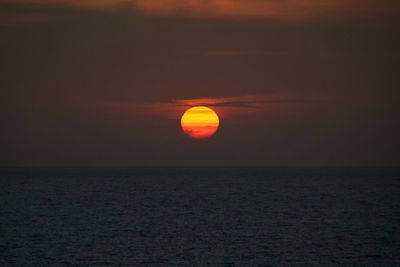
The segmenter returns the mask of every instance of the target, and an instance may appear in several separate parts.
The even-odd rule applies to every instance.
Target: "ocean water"
[[[221,168],[202,167],[149,168],[0,168],[0,265],[37,266],[58,265],[189,266],[271,266],[292,265],[315,266],[339,265],[400,266],[400,169],[392,168]]]

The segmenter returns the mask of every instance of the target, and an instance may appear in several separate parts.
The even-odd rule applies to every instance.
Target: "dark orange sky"
[[[80,0],[0,0],[0,99],[1,103],[0,166],[29,165],[400,165],[400,109],[398,104],[400,85],[400,2],[392,0],[329,0],[325,1],[299,0],[276,1],[270,0],[210,0],[206,1],[158,0]],[[218,132],[208,140],[193,140],[184,135],[180,127],[180,116],[191,105],[208,105],[220,115],[221,123]]]

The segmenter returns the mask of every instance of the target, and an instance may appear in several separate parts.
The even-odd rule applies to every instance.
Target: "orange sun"
[[[219,118],[217,114],[211,109],[207,107],[203,106],[196,106],[186,110],[181,119],[181,126],[184,132],[190,136],[194,138],[206,138],[211,136],[217,131],[219,124]]]

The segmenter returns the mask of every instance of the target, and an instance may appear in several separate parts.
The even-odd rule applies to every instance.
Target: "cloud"
[[[27,24],[36,23],[42,23],[51,21],[60,20],[62,16],[55,16],[32,12],[20,12],[16,11],[12,12],[7,12],[0,9],[0,25],[4,26],[5,25]]]
[[[228,107],[245,108],[251,108],[255,107],[251,104],[253,103],[237,101],[233,101],[231,102],[224,102],[212,104],[204,104],[202,105],[207,105],[213,107]]]
[[[299,103],[320,101],[324,100],[308,97],[300,96],[292,94],[273,94],[257,96],[243,96],[224,98],[208,98],[190,99],[174,100],[169,103],[179,106],[201,106],[218,107],[241,108],[258,108],[262,107],[266,105],[276,104]]]
[[[196,104],[195,105],[198,106],[220,107],[226,107],[245,108],[253,108],[255,107],[251,104],[253,103],[238,101],[233,101],[229,102],[223,102],[215,103],[203,102],[199,102]],[[179,106],[183,106],[188,107],[193,106],[193,105],[177,103],[176,105]]]
[[[131,4],[131,1],[121,0],[72,0],[0,0],[0,25],[30,24],[35,23],[51,22],[66,19],[80,13],[82,10],[90,12],[96,11],[97,12],[120,12],[123,10],[127,10],[125,6]]]
[[[400,2],[396,0],[284,0],[179,0],[0,0],[0,10],[2,5],[27,6],[33,7],[38,5],[65,6],[98,10],[108,12],[124,12],[131,11],[154,15],[188,17],[204,19],[267,19],[288,21],[293,20],[306,20],[318,18],[329,18],[342,19],[348,17],[371,15],[387,15],[400,14]],[[33,14],[27,21],[35,19]],[[26,19],[22,18],[19,20],[22,22]],[[5,21],[8,19],[0,19]]]
[[[282,51],[272,51],[252,50],[237,50],[231,49],[233,50],[214,50],[196,51],[192,53],[194,54],[206,56],[257,56],[283,56],[288,54],[288,52]]]
[[[185,0],[134,0],[135,6],[140,10],[147,13],[158,14],[173,14],[183,16],[203,18],[205,17],[214,18],[227,18],[231,17],[254,18],[268,18],[289,20],[304,19],[327,16],[335,14],[341,17],[348,15],[364,13],[399,13],[399,2],[395,0],[327,0],[323,1],[309,0],[250,0],[193,0],[189,1]]]
[[[60,5],[76,7],[99,8],[118,6],[122,4],[126,4],[131,2],[132,1],[122,0],[0,0],[0,4],[21,5]]]
[[[133,103],[107,102],[103,102],[93,103],[92,107],[95,108],[106,109],[112,111],[120,111],[124,113],[128,113],[154,116],[157,117],[163,117],[171,119],[175,119],[181,116],[189,107],[196,106],[204,106],[216,108],[217,111],[225,117],[234,114],[245,114],[258,113],[278,108],[289,107],[293,107],[299,104],[322,102],[324,99],[303,95],[276,93],[277,94],[261,95],[255,95],[219,98],[208,98],[186,99],[181,99],[162,102]]]

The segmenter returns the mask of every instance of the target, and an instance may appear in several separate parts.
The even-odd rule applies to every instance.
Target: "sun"
[[[213,135],[218,129],[219,125],[219,118],[215,111],[207,107],[203,106],[196,106],[190,108],[186,110],[181,119],[181,126],[184,132],[191,137],[200,139],[209,137]]]

